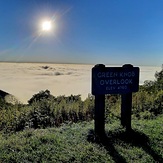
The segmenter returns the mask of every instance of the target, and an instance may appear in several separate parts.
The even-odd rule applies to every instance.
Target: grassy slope
[[[115,121],[114,123],[110,124],[106,124],[106,131],[108,135],[107,140],[101,143],[95,143],[87,141],[87,137],[89,130],[93,129],[93,122],[89,123],[85,122],[79,123],[77,124],[65,125],[59,128],[55,128],[32,130],[28,130],[14,134],[8,135],[0,134],[0,162],[42,162],[99,162],[154,162],[161,162],[163,157],[163,116],[161,116],[156,119],[150,120],[132,121],[132,125],[134,130],[131,134],[126,134],[119,124],[119,121]]]

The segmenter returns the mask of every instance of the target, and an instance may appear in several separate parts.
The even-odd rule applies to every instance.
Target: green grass
[[[59,128],[53,128],[41,129],[33,130],[35,129],[30,129],[19,132],[7,134],[1,133],[0,136],[0,162],[17,162],[15,163],[24,162],[79,162],[99,162],[97,163],[107,162],[163,162],[163,114],[155,119],[151,120],[133,120],[132,123],[133,133],[126,133],[124,129],[120,125],[120,121],[115,121],[110,124],[106,124],[106,131],[107,137],[102,141],[87,140],[89,132],[94,128],[93,122],[83,122],[75,124],[71,124],[63,125]]]

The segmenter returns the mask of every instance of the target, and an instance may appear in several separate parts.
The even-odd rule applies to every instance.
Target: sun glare
[[[51,21],[43,21],[42,24],[42,30],[45,31],[50,31],[52,29],[52,25]]]

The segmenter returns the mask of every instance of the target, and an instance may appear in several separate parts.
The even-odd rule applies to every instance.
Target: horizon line
[[[77,63],[71,62],[56,62],[50,61],[52,62],[46,61],[0,61],[0,63],[34,63],[38,64],[36,63],[40,64],[38,63],[42,64],[46,64],[44,63],[51,64],[70,64],[85,65],[95,65],[99,64],[110,65],[115,65],[119,66],[122,65],[122,66],[126,64],[130,64],[134,66],[134,64],[128,63],[123,64],[119,64],[111,63],[113,64],[109,63],[106,64],[102,63],[85,63],[75,62]],[[160,67],[157,65],[138,65],[138,64],[135,66],[146,66],[151,67],[149,66],[154,67]],[[162,65],[161,63],[160,68],[162,68],[163,63]]]

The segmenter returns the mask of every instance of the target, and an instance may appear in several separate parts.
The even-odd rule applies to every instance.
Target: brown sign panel
[[[139,88],[139,67],[134,67],[131,65],[125,65],[122,67],[105,67],[105,65],[96,65],[96,66],[92,68],[92,93],[93,95],[112,94],[124,94],[133,92],[137,92]]]

